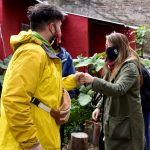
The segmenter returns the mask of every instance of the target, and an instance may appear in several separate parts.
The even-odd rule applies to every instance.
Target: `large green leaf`
[[[91,59],[93,63],[95,63],[97,59],[97,53],[96,53],[91,57],[89,58]]]
[[[147,68],[150,69],[150,60],[148,59],[141,59],[142,64]]]
[[[95,93],[93,92],[95,91],[89,90],[87,94],[91,96]]]
[[[74,65],[76,69],[76,67],[77,65],[83,62],[87,59],[89,59],[87,57],[77,56],[77,59],[73,59]]]
[[[96,72],[98,72],[103,66],[104,68],[105,61],[102,59],[97,59],[96,64]]]
[[[3,61],[0,61],[0,68],[5,69],[7,69],[7,65],[4,64]]]
[[[83,85],[81,85],[79,91],[83,93],[86,93],[86,87]]]
[[[101,58],[104,57],[105,53],[98,53],[100,54],[95,53],[93,56],[88,58],[89,57],[81,57],[83,56],[77,57],[78,58],[73,60],[75,67],[75,68],[88,66],[91,65],[95,66],[95,68],[97,64],[98,64],[98,68],[102,68],[100,67],[99,66],[102,65],[103,65],[104,60]]]
[[[10,55],[6,57],[3,61],[5,65],[8,65],[10,61],[10,60],[12,57],[12,55]]]
[[[88,59],[84,60],[84,61],[79,63],[75,66],[76,68],[81,67],[83,67],[88,66],[88,65],[93,63],[92,60],[93,59]]]
[[[81,85],[79,91],[82,93],[87,94],[88,92],[91,88],[91,84],[87,84],[89,85],[84,86],[86,85]]]
[[[78,99],[79,102],[81,106],[85,106],[86,105],[90,102],[91,102],[92,98],[91,96],[83,93],[80,93]]]
[[[2,85],[3,84],[4,76],[2,75],[0,75],[0,84]]]
[[[97,58],[104,59],[105,55],[106,57],[106,52],[102,52],[97,54]]]

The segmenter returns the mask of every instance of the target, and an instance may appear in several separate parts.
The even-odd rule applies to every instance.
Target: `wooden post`
[[[88,142],[91,143],[92,143],[93,139],[93,121],[89,120],[91,121],[85,121],[84,128],[84,132],[88,134]]]
[[[88,135],[86,133],[82,132],[75,132],[77,133],[72,133],[71,136],[71,150],[88,150]]]
[[[93,142],[92,140],[93,145],[98,146],[99,146],[99,138],[101,130],[101,126],[100,122],[93,122],[94,126],[93,131]]]

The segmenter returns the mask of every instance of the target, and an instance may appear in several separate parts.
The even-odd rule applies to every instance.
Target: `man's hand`
[[[84,73],[82,72],[78,72],[76,73],[75,74],[75,80],[76,80],[78,85],[84,84],[85,83],[81,81],[84,81],[82,80],[84,77]]]
[[[33,147],[26,149],[23,150],[42,150],[42,147],[40,143],[35,144]]]

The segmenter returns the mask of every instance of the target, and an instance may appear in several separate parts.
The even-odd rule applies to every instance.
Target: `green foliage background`
[[[68,143],[69,140],[72,132],[74,132],[83,131],[84,127],[84,125],[85,121],[91,119],[91,116],[92,112],[94,109],[90,104],[89,102],[89,104],[85,106],[81,106],[77,100],[76,99],[72,99],[71,103],[72,107],[71,108],[71,112],[69,120],[65,125],[64,132],[64,142],[67,143]]]

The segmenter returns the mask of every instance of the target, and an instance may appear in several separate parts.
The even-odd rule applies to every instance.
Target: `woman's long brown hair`
[[[139,66],[137,67],[140,68],[140,63],[138,55],[130,46],[129,43],[128,38],[123,34],[115,32],[112,33],[106,36],[106,40],[110,43],[111,43],[111,45],[117,48],[119,52],[119,54],[117,58],[114,63],[114,72],[116,72],[113,76],[115,76],[117,72],[118,71],[123,63],[128,59],[135,59],[133,60],[137,62],[135,63]],[[108,72],[107,62],[107,60],[105,64],[105,68]]]

